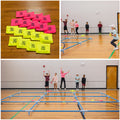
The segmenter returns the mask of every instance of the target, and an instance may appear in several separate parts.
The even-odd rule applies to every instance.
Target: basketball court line
[[[80,112],[84,120],[85,118],[85,117],[84,113],[87,112],[119,112],[119,110],[84,110],[81,104],[82,103],[119,103],[119,100],[116,99],[112,97],[107,95],[107,94],[99,92],[18,92],[20,93],[16,93],[10,96],[4,98],[1,100],[4,100],[8,98],[15,97],[22,97],[20,96],[16,96],[17,94],[24,93],[44,93],[44,95],[40,96],[21,96],[24,97],[34,97],[31,101],[5,101],[1,101],[1,103],[27,103],[24,107],[19,110],[1,110],[1,112],[18,112],[13,116],[10,118],[12,119],[16,116],[21,112],[28,112],[28,115],[30,115],[30,112]],[[31,110],[37,105],[39,104],[37,103],[48,103],[46,102],[51,103],[60,103],[58,102],[63,103],[63,102],[68,103],[74,103],[76,102],[77,104],[77,106],[79,110]],[[70,93],[74,95],[70,96],[72,95],[64,96],[65,97],[71,97],[75,98],[76,101],[45,101],[41,101],[42,98],[47,97],[52,97],[50,96],[54,97],[53,96],[51,95],[44,96],[48,93]],[[77,98],[82,96],[78,96],[76,96],[76,93],[82,94],[85,93],[83,94],[87,93],[86,94],[97,94],[101,95],[99,97],[105,97],[110,98],[115,101],[79,101],[79,99]],[[22,110],[25,108],[31,103],[32,103],[34,102],[34,105],[28,110]],[[40,97],[39,100],[35,101],[32,101],[32,100],[37,97]],[[92,95],[90,96],[90,95],[88,97],[93,97],[97,97],[98,96]],[[86,96],[83,96],[82,97],[86,97],[88,96],[84,95]],[[61,96],[62,95],[58,96],[61,97]],[[56,97],[55,95],[54,98],[55,97]]]

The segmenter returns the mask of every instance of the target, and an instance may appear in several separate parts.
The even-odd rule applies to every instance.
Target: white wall
[[[66,77],[67,84],[67,88],[75,88],[75,80],[74,80],[76,72],[77,73],[79,73],[81,78],[83,74],[86,74],[87,80],[87,88],[106,88],[106,65],[118,65],[120,61],[116,60],[48,60],[50,61],[46,60],[2,60],[2,72],[1,70],[2,76],[1,81],[2,79],[1,87],[4,88],[44,88],[44,78],[42,72],[44,70],[42,66],[45,64],[46,66],[45,70],[50,70],[51,74],[51,79],[53,75],[56,71],[58,74],[59,81],[58,88],[60,84],[60,67],[64,67],[63,68],[65,72],[69,70],[70,70],[70,72]],[[50,88],[54,86],[50,84]],[[81,83],[80,86],[81,88]]]
[[[85,32],[84,26],[85,26],[86,21],[88,21],[90,26],[90,27],[94,27],[92,28],[90,28],[90,32],[98,32],[98,30],[97,25],[99,21],[102,21],[103,27],[103,32],[110,32],[110,28],[109,25],[114,24],[117,26],[117,13],[119,10],[119,1],[114,1],[115,0],[111,1],[62,1],[61,4],[61,17],[63,20],[65,19],[67,14],[69,15],[68,22],[68,28],[69,26],[69,22],[73,19],[79,23],[80,27],[84,27],[83,28],[79,28],[79,32]],[[61,26],[62,28],[62,33],[64,32],[63,29],[63,22]],[[70,33],[70,29],[69,27],[69,31]]]

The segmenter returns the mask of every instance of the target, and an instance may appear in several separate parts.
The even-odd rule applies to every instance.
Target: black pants
[[[62,84],[64,81],[64,88],[66,88],[66,85],[65,78],[61,78],[61,81],[60,88],[62,88]]]
[[[76,34],[78,34],[78,27],[76,27]]]
[[[117,46],[114,42],[118,41],[115,39],[114,38],[111,42],[111,43],[115,48]]]
[[[79,82],[76,82],[76,89],[79,89]]]
[[[103,32],[102,31],[102,28],[100,26],[99,28],[99,33]]]

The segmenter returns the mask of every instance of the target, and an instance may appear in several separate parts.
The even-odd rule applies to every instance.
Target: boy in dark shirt
[[[67,24],[68,20],[68,15],[67,18],[67,20],[66,18],[63,22],[61,18],[61,21],[64,23],[64,34],[66,34],[66,30],[68,34]]]
[[[49,89],[49,82],[50,78],[49,80],[50,76],[50,73],[46,73],[45,75],[45,71],[43,71],[43,75],[45,78],[45,86],[46,90]]]
[[[83,75],[82,80],[82,89],[85,89],[86,81],[85,75]]]
[[[89,31],[89,25],[87,21],[85,26],[86,30],[86,35],[88,35]]]

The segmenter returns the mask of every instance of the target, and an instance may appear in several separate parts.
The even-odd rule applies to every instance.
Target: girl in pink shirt
[[[52,79],[51,84],[53,81],[54,85],[54,90],[57,90],[57,85],[58,79],[57,74],[56,72]]]
[[[78,30],[79,26],[77,22],[78,21],[75,22],[76,34],[78,34]]]
[[[66,84],[65,79],[65,75],[69,73],[69,71],[65,73],[64,72],[61,67],[61,80],[60,89],[62,89],[62,84],[64,81],[64,89],[66,89]]]

